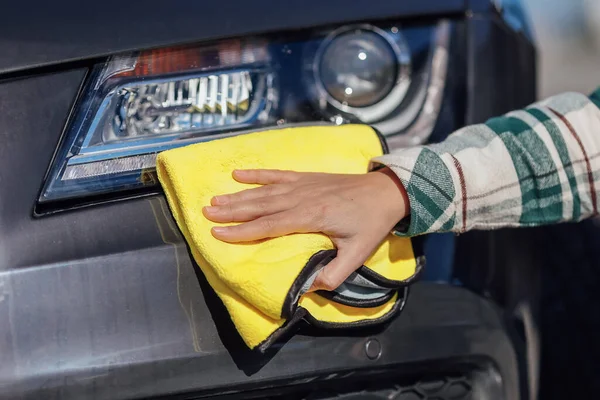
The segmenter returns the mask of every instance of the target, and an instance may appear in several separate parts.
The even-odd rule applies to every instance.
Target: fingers
[[[339,249],[336,258],[326,265],[317,276],[310,290],[312,291],[319,290],[323,290],[332,291],[336,289],[355,271],[362,266],[368,256],[364,256],[364,252],[356,246],[353,246],[348,249]]]
[[[244,222],[253,220],[261,217],[278,213],[292,209],[297,206],[297,199],[291,196],[280,195],[278,196],[262,197],[257,199],[246,201],[230,202],[219,206],[203,207],[203,213],[208,219],[214,222],[226,223],[233,222]]]
[[[293,233],[303,233],[307,231],[307,227],[306,218],[293,211],[287,211],[279,213],[261,217],[252,221],[233,226],[222,227],[213,227],[212,232],[213,236],[218,239],[227,242],[233,243],[260,240],[261,239],[278,237],[287,235]]]
[[[221,206],[236,202],[247,201],[265,197],[280,195],[288,192],[292,189],[286,185],[268,185],[255,188],[244,190],[236,193],[216,196],[211,199],[211,205],[216,206]]]
[[[230,203],[283,194],[291,190],[291,188],[284,184],[294,182],[299,178],[301,173],[291,171],[269,170],[234,170],[233,175],[236,180],[242,183],[266,185],[261,187],[244,190],[236,193],[216,196],[211,199],[211,205],[216,206],[226,205]]]
[[[257,169],[253,170],[236,170],[233,172],[233,176],[238,182],[252,184],[259,184],[264,185],[295,182],[299,179],[302,173],[291,171]]]

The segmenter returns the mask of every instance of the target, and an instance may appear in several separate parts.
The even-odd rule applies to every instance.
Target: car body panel
[[[119,399],[184,393],[225,393],[276,386],[282,381],[299,383],[312,379],[323,379],[334,372],[333,376],[369,368],[391,367],[443,360],[482,360],[486,362],[498,362],[505,389],[517,396],[517,359],[498,312],[491,304],[463,289],[433,284],[418,284],[413,289],[412,297],[402,315],[383,330],[369,335],[296,336],[282,346],[276,354],[266,357],[257,356],[236,345],[235,334],[227,324],[215,325],[204,297],[194,286],[198,286],[191,263],[172,266],[174,247],[144,251],[130,256],[146,262],[148,268],[137,274],[115,266],[103,258],[85,264],[85,268],[64,266],[50,267],[43,273],[12,274],[5,300],[0,305],[0,315],[13,315],[10,324],[2,325],[1,336],[12,339],[10,346],[2,349],[4,358],[0,371],[0,398]],[[370,361],[365,352],[365,343],[375,338],[381,345],[381,357]],[[48,283],[40,289],[39,280],[42,276]]]
[[[464,12],[466,0],[425,0],[413,1],[353,0],[351,8],[344,0],[330,0],[325,2],[317,0],[285,1],[256,0],[251,2],[236,1],[225,6],[220,2],[179,0],[168,2],[157,0],[144,1],[143,5],[135,2],[124,2],[112,0],[87,5],[71,0],[59,0],[54,2],[14,3],[3,9],[0,15],[0,73],[70,61],[103,56],[127,51],[228,37],[285,30],[305,29],[311,27],[367,20],[435,16]],[[22,26],[27,20],[27,30]]]

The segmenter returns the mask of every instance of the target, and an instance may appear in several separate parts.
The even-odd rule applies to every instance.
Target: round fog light
[[[397,58],[390,44],[381,36],[371,31],[359,30],[346,33],[332,40],[323,52],[319,68],[321,81],[327,91],[334,99],[351,107],[366,107],[377,103],[389,94],[396,80],[397,70]]]

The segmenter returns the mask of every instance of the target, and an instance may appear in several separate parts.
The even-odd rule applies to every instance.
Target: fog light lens
[[[325,49],[321,59],[320,69],[322,82],[326,90],[335,100],[353,107],[366,107],[377,103],[389,94],[395,83],[397,74],[397,59],[393,50],[387,41],[377,34],[371,31],[358,30],[341,35],[334,39]]]

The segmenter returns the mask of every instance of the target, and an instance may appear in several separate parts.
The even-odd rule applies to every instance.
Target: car
[[[392,148],[439,142],[456,129],[532,103],[536,97],[536,45],[519,2],[476,0],[231,1],[227,3],[184,0],[87,3],[59,0],[52,2],[15,3],[0,12],[0,383],[0,399],[131,399],[144,398],[203,399],[535,399],[540,384],[539,285],[540,263],[531,244],[540,238],[534,230],[431,235],[423,239],[427,263],[421,281],[412,285],[400,316],[377,328],[325,332],[307,327],[263,355],[248,350],[234,330],[223,307],[195,265],[169,211],[154,172],[155,154],[173,147],[264,129],[309,124],[366,123],[378,128]]]

